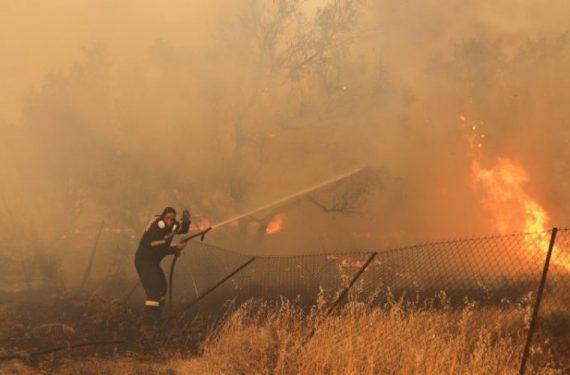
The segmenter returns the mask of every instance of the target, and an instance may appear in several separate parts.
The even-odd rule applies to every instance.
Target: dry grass
[[[517,374],[529,310],[525,305],[508,304],[503,307],[485,308],[467,302],[462,309],[453,309],[446,303],[445,296],[441,295],[436,304],[418,306],[400,301],[390,301],[387,306],[371,308],[369,303],[351,301],[332,317],[325,318],[323,305],[308,312],[286,300],[271,304],[261,301],[250,301],[237,308],[218,331],[212,332],[202,344],[200,355],[190,358],[176,358],[160,363],[147,362],[125,357],[116,359],[92,358],[79,362],[75,360],[59,363],[56,371],[64,374],[87,373],[128,373],[251,374],[291,374],[380,374],[412,373],[427,374]],[[543,354],[541,368],[531,367],[529,373],[564,373],[555,369],[547,354]],[[10,366],[19,366],[15,373],[30,373],[38,370],[13,362]],[[537,347],[534,351],[548,353],[545,348]]]
[[[391,301],[389,308],[370,308],[369,304],[352,301],[337,315],[328,319],[323,319],[323,314],[317,309],[307,316],[298,308],[285,301],[275,308],[260,301],[245,304],[234,313],[218,335],[214,335],[204,345],[202,356],[181,366],[191,372],[191,366],[199,363],[211,373],[298,373],[302,374],[331,373],[353,374],[406,373],[436,374],[449,373],[487,374],[492,373],[518,373],[528,309],[511,305],[501,309],[479,308],[467,302],[461,310],[453,310],[446,306],[436,308],[429,306],[418,307],[401,302]],[[558,372],[546,366],[533,371],[543,373]],[[315,327],[315,335],[310,339],[306,338]]]

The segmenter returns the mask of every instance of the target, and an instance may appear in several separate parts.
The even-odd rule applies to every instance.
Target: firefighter
[[[167,290],[167,282],[163,271],[160,265],[163,258],[169,255],[178,255],[185,245],[185,243],[177,246],[171,246],[172,237],[176,234],[183,234],[188,232],[190,225],[190,215],[188,211],[184,210],[180,224],[176,219],[176,211],[171,207],[166,207],[163,212],[150,222],[140,240],[139,246],[135,256],[135,264],[137,272],[146,294],[145,311],[148,320],[160,321],[164,305],[164,301]]]

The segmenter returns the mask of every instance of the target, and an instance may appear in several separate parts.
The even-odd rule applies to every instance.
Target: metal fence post
[[[376,256],[378,252],[374,252],[368,259],[365,263],[353,278],[349,284],[342,292],[337,299],[330,307],[327,312],[327,315],[330,315],[338,305],[345,297],[348,294],[349,290],[354,284]]]
[[[377,255],[377,251],[371,254],[371,255],[364,264],[355,275],[352,279],[350,283],[344,289],[335,301],[331,305],[327,310],[326,315],[327,317],[334,311],[341,301],[345,298],[348,293],[350,289],[356,282],[367,268],[372,261]],[[313,327],[313,328],[307,337],[307,340],[309,340],[313,337],[316,332],[317,327]]]
[[[248,260],[248,261],[244,263],[213,286],[198,297],[194,300],[190,302],[183,307],[178,314],[179,316],[189,309],[216,289],[236,274],[238,273],[254,261],[257,258],[253,257]]]
[[[555,244],[558,228],[555,227],[552,229],[550,241],[543,269],[542,275],[538,289],[531,321],[529,328],[526,342],[521,362],[519,374],[522,375],[526,372],[526,364],[527,363],[533,336],[536,328],[536,322],[538,317],[538,313],[544,289],[546,283],[549,266],[552,253]]]
[[[129,291],[129,292],[124,295],[120,300],[122,303],[126,303],[130,298],[135,291],[137,290],[140,283],[138,280],[134,285]]]
[[[97,248],[105,223],[106,222],[102,221],[96,238],[93,246],[89,261],[85,269],[83,279],[79,289],[82,290],[86,284],[91,274],[92,269],[95,257],[97,250]]]

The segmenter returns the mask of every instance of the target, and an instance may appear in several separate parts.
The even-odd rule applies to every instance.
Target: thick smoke
[[[489,219],[480,206],[478,193],[469,189],[470,155],[458,117],[463,116],[478,124],[487,137],[483,147],[490,163],[499,156],[517,159],[530,173],[529,191],[549,212],[552,225],[570,223],[569,187],[570,135],[570,35],[565,15],[570,13],[568,1],[414,1],[230,1],[214,3],[178,1],[97,2],[61,0],[9,2],[0,16],[2,31],[0,118],[2,181],[0,200],[4,266],[15,270],[22,260],[33,259],[39,265],[51,256],[62,258],[88,251],[99,223],[106,222],[105,254],[111,263],[128,267],[137,239],[148,218],[166,205],[191,208],[196,224],[215,223],[364,164],[370,167],[354,178],[276,210],[230,225],[208,237],[210,242],[240,251],[269,254],[319,252],[397,246],[420,239],[456,237],[493,231]],[[285,213],[284,231],[269,237],[263,228],[276,213]]]

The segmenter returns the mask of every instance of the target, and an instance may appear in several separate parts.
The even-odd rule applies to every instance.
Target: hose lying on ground
[[[98,341],[95,341],[63,345],[55,347],[44,349],[29,353],[17,353],[1,356],[0,357],[0,361],[4,360],[19,359],[26,359],[35,356],[40,355],[47,354],[68,349],[72,349],[89,346],[103,345],[116,344],[121,344],[127,342],[124,340],[102,340]]]

